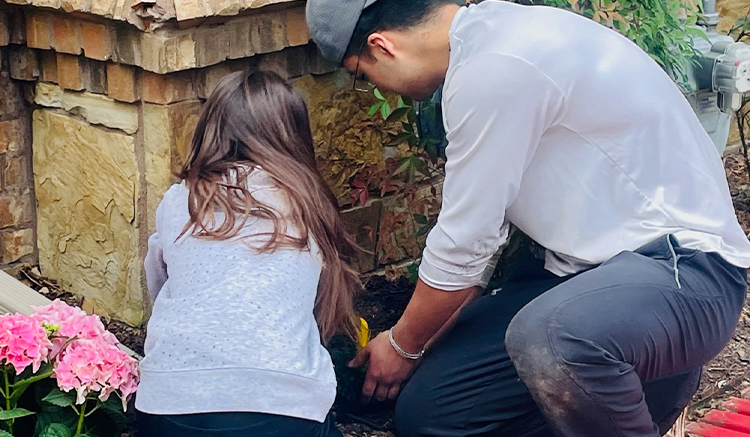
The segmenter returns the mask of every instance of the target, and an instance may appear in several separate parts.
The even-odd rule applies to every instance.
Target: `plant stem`
[[[748,181],[750,184],[750,159],[748,156],[748,143],[747,139],[745,135],[745,125],[747,113],[741,111],[745,108],[741,108],[736,114],[737,123],[742,149],[742,153],[744,160],[745,167],[748,172]]]
[[[5,388],[5,393],[7,396],[5,397],[6,403],[6,410],[9,411],[12,409],[11,403],[10,388],[7,365],[3,367],[4,380]],[[6,421],[9,434],[13,434],[13,425],[14,419],[10,419]]]
[[[103,404],[104,406],[103,402],[99,401],[95,400],[97,399],[92,399],[92,401],[96,401],[97,405],[91,410],[89,412],[85,414],[85,417],[88,417],[98,410]]]
[[[76,430],[74,436],[76,436],[80,435],[82,430],[85,413],[86,405],[88,401],[88,399],[87,398],[81,406]]]
[[[48,371],[23,380],[19,381],[12,385],[10,387],[16,390],[32,383],[45,379],[49,377],[53,374],[52,370]]]

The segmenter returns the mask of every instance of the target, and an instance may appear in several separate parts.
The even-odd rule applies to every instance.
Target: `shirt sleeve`
[[[421,280],[435,288],[447,291],[454,291],[478,285],[490,260],[507,238],[508,229],[504,212],[516,199],[524,172],[530,163],[543,134],[553,123],[563,106],[563,93],[551,79],[528,61],[513,56],[501,54],[485,54],[473,58],[458,66],[447,79],[444,94],[444,116],[448,142],[441,211],[436,225],[428,236],[419,272]]]
[[[160,227],[160,217],[163,206],[163,202],[157,209],[155,222],[156,224],[156,232],[149,237],[148,242],[148,248],[144,263],[147,287],[152,299],[154,301],[162,288],[168,277],[167,268],[163,258],[163,245],[158,231]]]

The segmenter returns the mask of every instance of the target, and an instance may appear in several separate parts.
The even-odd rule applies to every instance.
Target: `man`
[[[557,9],[489,1],[463,8],[447,0],[308,0],[307,17],[311,35],[324,55],[381,88],[418,99],[428,98],[441,84],[448,145],[442,208],[437,225],[429,234],[420,267],[420,279],[404,315],[389,332],[380,334],[351,364],[369,366],[363,394],[381,400],[398,397],[395,422],[399,436],[657,436],[666,431],[697,388],[700,368],[720,351],[732,335],[744,301],[750,245],[734,214],[720,157],[679,89],[650,57],[624,37],[585,18]],[[500,290],[471,301],[494,254],[506,240],[511,222],[546,249],[543,266],[530,261],[518,266]],[[451,320],[452,326],[438,343],[432,341]]]

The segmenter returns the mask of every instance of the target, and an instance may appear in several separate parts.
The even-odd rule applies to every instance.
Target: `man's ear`
[[[389,37],[388,32],[384,33],[376,32],[369,35],[367,41],[367,45],[371,53],[376,56],[379,53],[388,57],[393,57],[395,54],[395,45],[393,39]]]

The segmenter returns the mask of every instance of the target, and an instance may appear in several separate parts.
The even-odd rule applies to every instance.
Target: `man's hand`
[[[369,403],[373,395],[379,402],[388,399],[396,399],[403,385],[412,374],[421,360],[410,360],[402,357],[394,350],[389,341],[387,332],[382,332],[376,337],[349,363],[349,367],[360,367],[369,363],[362,393],[362,403]]]
[[[470,287],[462,290],[447,292],[430,287],[419,279],[412,297],[400,320],[393,328],[394,339],[401,348],[410,353],[416,353],[423,347],[430,344],[448,329],[461,307],[475,297],[478,291],[477,287]],[[349,363],[349,367],[360,367],[368,364],[367,374],[363,388],[363,402],[368,403],[373,396],[379,401],[396,398],[404,384],[417,368],[421,360],[410,360],[399,355],[390,344],[387,332],[383,332],[375,338]]]

